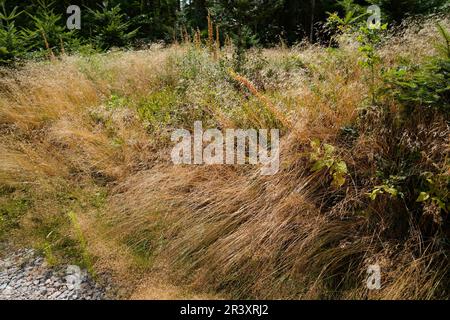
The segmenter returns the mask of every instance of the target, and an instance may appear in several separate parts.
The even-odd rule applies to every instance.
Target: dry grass
[[[446,166],[445,158],[449,151],[448,128],[445,117],[438,115],[415,115],[407,126],[397,126],[397,103],[389,99],[386,112],[366,107],[367,90],[366,71],[358,63],[359,54],[353,41],[346,41],[337,50],[314,46],[249,52],[245,76],[226,72],[233,62],[226,47],[217,62],[206,50],[188,45],[134,52],[116,52],[88,57],[69,57],[49,63],[31,63],[17,71],[2,71],[0,82],[0,180],[4,199],[20,194],[30,198],[33,204],[21,218],[22,231],[14,230],[24,243],[45,244],[49,232],[61,234],[51,246],[65,251],[62,239],[74,239],[66,214],[70,210],[77,212],[96,271],[111,273],[120,288],[120,296],[135,298],[298,298],[417,299],[448,298],[448,250],[442,244],[442,233],[426,218],[418,217],[398,199],[381,197],[372,203],[367,196],[375,184],[379,158],[396,161],[395,145],[417,146],[422,153],[421,164],[431,163]],[[192,128],[194,120],[202,120],[210,127],[283,127],[280,173],[265,178],[252,166],[173,166],[169,160],[170,148],[167,138],[173,128]],[[337,155],[346,162],[350,173],[343,188],[332,187],[327,172],[311,172],[310,141],[314,138],[333,144]],[[394,38],[380,51],[387,67],[405,55],[419,60],[432,53],[429,43],[434,34],[428,25],[421,35],[412,37],[407,31],[403,38]],[[379,263],[382,270],[382,291],[369,291],[365,285],[367,266]],[[357,128],[358,136],[343,136],[343,127]],[[448,220],[440,228],[448,228]]]

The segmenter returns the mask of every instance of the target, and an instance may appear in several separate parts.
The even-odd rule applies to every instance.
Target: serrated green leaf
[[[374,189],[372,192],[368,193],[367,194],[372,201],[374,201],[379,193],[384,193],[379,189]]]
[[[314,139],[310,142],[310,146],[314,149],[316,150],[320,148],[320,145],[321,143],[319,139]]]
[[[443,210],[447,209],[446,208],[446,206],[444,202],[440,199],[436,197],[433,197],[432,199],[439,207],[440,208]]]
[[[423,202],[429,199],[430,197],[430,195],[426,192],[421,192],[418,197],[416,201],[417,202]]]
[[[333,176],[333,184],[338,187],[340,187],[345,184],[346,180],[344,176],[342,174],[334,173]]]
[[[324,144],[324,147],[325,155],[329,156],[333,154],[335,150],[335,147],[329,144]]]
[[[348,173],[348,169],[346,164],[343,160],[336,162],[333,167],[336,172],[342,174],[346,174]]]
[[[325,161],[324,159],[324,164],[327,168],[331,168],[334,164],[335,160],[334,162],[334,159],[326,159]]]
[[[388,186],[385,186],[384,188],[385,192],[386,192],[395,197],[398,195],[398,190],[396,188]]]
[[[322,170],[326,165],[325,166],[325,161],[323,160],[320,160],[316,161],[311,169],[311,171],[316,172]]]

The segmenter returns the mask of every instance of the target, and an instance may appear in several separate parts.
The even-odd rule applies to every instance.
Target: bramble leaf
[[[429,199],[430,197],[430,195],[426,192],[421,192],[418,197],[416,201],[417,202],[423,202]]]

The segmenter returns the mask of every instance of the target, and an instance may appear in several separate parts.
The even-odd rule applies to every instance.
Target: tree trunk
[[[311,0],[311,17],[310,34],[310,42],[313,43],[314,39],[314,32],[315,14],[316,0]]]

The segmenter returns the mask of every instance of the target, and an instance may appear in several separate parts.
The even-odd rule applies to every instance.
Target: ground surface
[[[0,300],[98,300],[105,299],[107,288],[100,286],[89,276],[85,270],[81,270],[76,266],[64,266],[52,267],[47,264],[44,258],[38,256],[34,250],[30,249],[22,249],[0,257]]]

